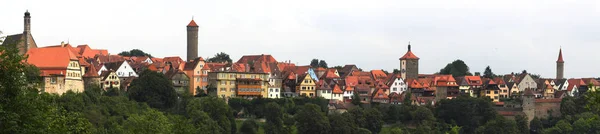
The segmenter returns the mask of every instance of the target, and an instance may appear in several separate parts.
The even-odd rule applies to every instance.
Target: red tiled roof
[[[353,86],[354,88],[357,84],[358,86],[358,77],[356,76],[349,76],[345,78],[346,89],[344,90],[349,91],[353,91]]]
[[[86,61],[82,58],[78,58],[80,66],[82,66],[86,67],[92,65]]]
[[[437,86],[443,86],[441,87],[448,86],[459,86],[456,84],[456,80],[455,80],[452,75],[436,75],[434,78],[434,85]]]
[[[336,84],[334,84],[333,91],[334,94],[342,94],[343,92],[340,87]]]
[[[272,57],[274,56],[262,54],[260,55],[246,55],[241,57],[237,62],[238,63],[249,63],[251,61],[255,63],[264,62],[270,63],[274,63],[278,62]]]
[[[100,76],[98,74],[98,68],[97,70],[95,66],[90,66],[88,70],[86,70],[87,72],[82,76],[85,77],[96,77]]]
[[[404,59],[413,60],[417,60],[419,59],[416,55],[412,53],[413,52],[409,50],[405,55],[400,58],[400,60],[406,60]]]
[[[567,91],[571,91],[574,87],[578,87],[582,85],[582,84],[585,85],[585,83],[580,79],[570,79],[568,80],[567,80],[569,84],[567,88]]]
[[[387,99],[385,100],[389,99],[388,95],[385,94],[382,89],[378,89],[378,90],[374,96],[373,95],[374,99]]]
[[[465,79],[467,83],[471,86],[481,86],[483,84],[480,76],[464,76]]]
[[[384,70],[371,70],[371,73],[373,77],[374,78],[378,80],[385,80],[383,79],[387,78],[387,74],[384,72],[382,71]]]
[[[502,116],[512,116],[516,115],[516,112],[512,111],[498,111],[498,114]]]
[[[505,85],[506,84],[504,80],[502,78],[498,77],[493,79],[495,80],[494,81],[499,85]]]
[[[186,26],[191,27],[198,27],[198,26],[193,19],[192,19],[188,25]]]
[[[27,53],[29,56],[27,60],[27,63],[34,65],[39,68],[41,69],[46,68],[65,68],[65,70],[68,66],[70,61],[74,60],[78,60],[75,53],[71,51],[71,49],[63,47],[50,47],[46,48],[31,48]]]
[[[559,54],[557,62],[562,63],[564,63],[562,53],[562,47],[559,51]]]

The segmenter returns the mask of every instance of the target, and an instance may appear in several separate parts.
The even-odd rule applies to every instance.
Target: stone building
[[[418,74],[419,58],[415,55],[412,53],[410,44],[409,42],[408,49],[408,50],[405,55],[400,58],[400,71],[402,79],[406,80],[409,79],[414,79],[418,78]]]
[[[190,61],[198,57],[198,34],[199,26],[195,23],[196,22],[192,19],[190,23],[187,26],[187,61]]]
[[[19,54],[24,55],[22,54],[26,54],[29,49],[33,48],[37,48],[37,45],[34,40],[31,33],[31,18],[30,14],[27,10],[24,14],[24,29],[23,33],[20,34],[8,35],[5,39],[2,44],[4,46],[11,44],[12,45],[16,45],[16,46],[19,50]]]
[[[564,79],[564,61],[562,55],[562,47],[559,51],[559,55],[557,60],[556,63],[557,64],[556,71],[556,79]]]

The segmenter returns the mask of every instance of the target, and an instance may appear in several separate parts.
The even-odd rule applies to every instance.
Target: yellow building
[[[213,86],[212,91],[209,91],[209,94],[217,96],[221,98],[225,98],[227,99],[233,97],[253,98],[262,97],[267,97],[268,93],[267,91],[268,85],[268,73],[260,73],[238,72],[234,72],[221,71],[217,72],[208,72],[209,85]]]
[[[101,80],[101,84],[100,84],[102,89],[107,90],[110,88],[114,88],[119,89],[120,87],[120,80],[118,76],[115,71],[111,70],[112,71],[102,71],[101,75],[99,75],[103,78]]]
[[[488,80],[490,79],[486,80],[485,79],[485,83],[480,93],[480,96],[484,97],[488,97],[494,101],[492,102],[499,102],[499,97],[501,89],[500,91],[498,84],[492,80]]]
[[[315,82],[310,75],[306,74],[299,76],[298,81],[298,83],[296,87],[296,93],[301,96],[311,97],[315,97],[316,95],[315,88],[316,90]]]

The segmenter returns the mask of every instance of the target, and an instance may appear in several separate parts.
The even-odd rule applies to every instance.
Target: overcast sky
[[[433,74],[450,62],[457,59],[464,60],[473,72],[482,72],[488,64],[497,75],[524,70],[554,79],[556,63],[559,49],[562,45],[565,64],[565,77],[591,77],[600,76],[600,0],[503,0],[497,1],[465,0],[391,0],[387,1],[317,0],[286,1],[282,0],[145,0],[141,2],[130,0],[105,0],[99,1],[77,0],[5,0],[0,5],[0,30],[6,35],[21,33],[23,29],[23,14],[28,8],[32,17],[32,33],[39,47],[59,44],[63,41],[76,45],[81,44],[88,44],[93,48],[106,49],[115,54],[122,51],[138,48],[157,57],[172,56],[181,56],[185,61],[186,49],[186,26],[193,17],[199,26],[199,56],[209,57],[219,52],[227,52],[235,62],[243,55],[262,54],[272,54],[279,61],[290,60],[301,65],[307,65],[312,58],[325,59],[330,66],[349,64],[355,64],[364,70],[379,69],[391,70],[399,66],[399,59],[407,50],[407,43],[411,42],[413,52],[420,57],[420,74]]]

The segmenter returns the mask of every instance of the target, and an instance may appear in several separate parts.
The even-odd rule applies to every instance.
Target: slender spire
[[[410,40],[408,43],[408,51],[412,51],[411,50]]]
[[[562,54],[562,46],[559,50],[559,54],[557,62],[563,63],[564,62]]]

